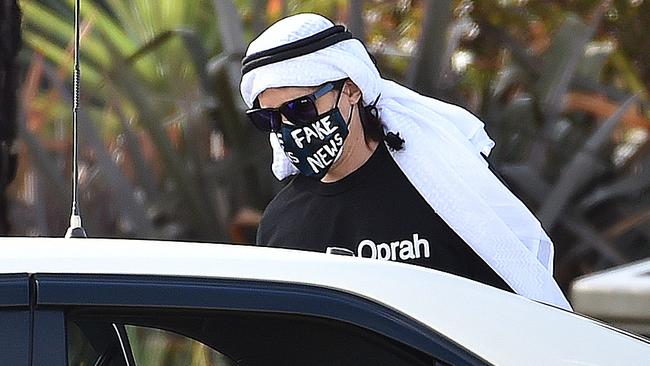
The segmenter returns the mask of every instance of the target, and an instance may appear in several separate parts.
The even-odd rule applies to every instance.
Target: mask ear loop
[[[367,113],[371,114],[374,118],[379,119],[379,112],[376,106],[381,96],[381,94],[379,94],[375,100],[370,104],[369,105],[364,107]]]
[[[348,120],[346,123],[349,129],[349,126],[351,122],[352,115],[354,110],[355,104],[352,104],[351,106],[349,115]]]
[[[340,101],[340,98],[343,93],[343,91],[345,87],[345,81],[344,83],[341,88],[341,89],[338,94],[337,100],[335,104],[335,108],[339,108],[338,107]],[[350,113],[349,114],[348,119],[346,122],[348,129],[351,122],[352,114],[354,110],[354,104],[352,104],[350,109]]]

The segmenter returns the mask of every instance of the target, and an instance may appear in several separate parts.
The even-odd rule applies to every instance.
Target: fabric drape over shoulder
[[[553,278],[553,244],[533,214],[492,174],[481,154],[488,155],[494,144],[485,131],[481,121],[463,108],[421,95],[394,82],[382,78],[362,43],[355,39],[347,39],[309,53],[261,66],[246,72],[242,77],[241,93],[249,108],[259,94],[268,88],[288,86],[315,86],[334,80],[349,78],[362,90],[364,104],[370,104],[379,98],[376,106],[385,132],[398,132],[405,142],[401,150],[391,152],[392,157],[418,191],[435,211],[516,293],[534,300],[569,309],[569,304]],[[332,22],[318,14],[298,14],[275,23],[249,45],[247,56],[304,39],[334,26]],[[270,134],[270,141],[274,151],[272,169],[278,180],[299,173],[283,153],[275,134]]]

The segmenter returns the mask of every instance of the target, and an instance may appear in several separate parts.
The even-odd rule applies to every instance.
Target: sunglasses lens
[[[343,85],[344,80],[336,83],[328,83],[312,94],[301,97],[284,103],[278,109],[270,108],[259,108],[259,102],[256,100],[252,109],[246,112],[253,123],[258,129],[268,132],[278,132],[282,124],[282,116],[294,123],[299,125],[303,125],[313,121],[318,117],[318,111],[315,104],[315,100],[335,88],[339,88],[339,98],[340,96],[340,89]]]
[[[274,132],[279,130],[280,125],[281,121],[281,117],[277,111],[263,109],[249,110],[247,114],[250,119],[255,127],[263,131],[268,132]]]
[[[280,107],[280,112],[290,120],[294,122],[303,122],[310,121],[316,118],[318,114],[316,107],[311,99],[306,97],[291,101],[284,104]]]

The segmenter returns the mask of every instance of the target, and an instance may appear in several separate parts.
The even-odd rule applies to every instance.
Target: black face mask
[[[343,118],[338,107],[320,115],[313,121],[300,126],[285,121],[281,126],[280,131],[276,133],[282,147],[287,157],[303,175],[319,180],[326,175],[331,166],[341,155],[344,142],[349,133],[348,126],[352,116],[353,104],[347,123]]]

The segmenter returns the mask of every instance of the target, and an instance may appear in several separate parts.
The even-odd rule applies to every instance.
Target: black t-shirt
[[[432,268],[461,276],[510,291],[509,287],[433,210],[410,182],[391,157],[384,144],[380,143],[376,150],[364,165],[341,180],[331,183],[325,183],[300,175],[295,176],[271,202],[265,211],[258,230],[257,239],[258,245],[325,252],[327,247],[342,247],[352,250],[357,256],[396,261]]]

